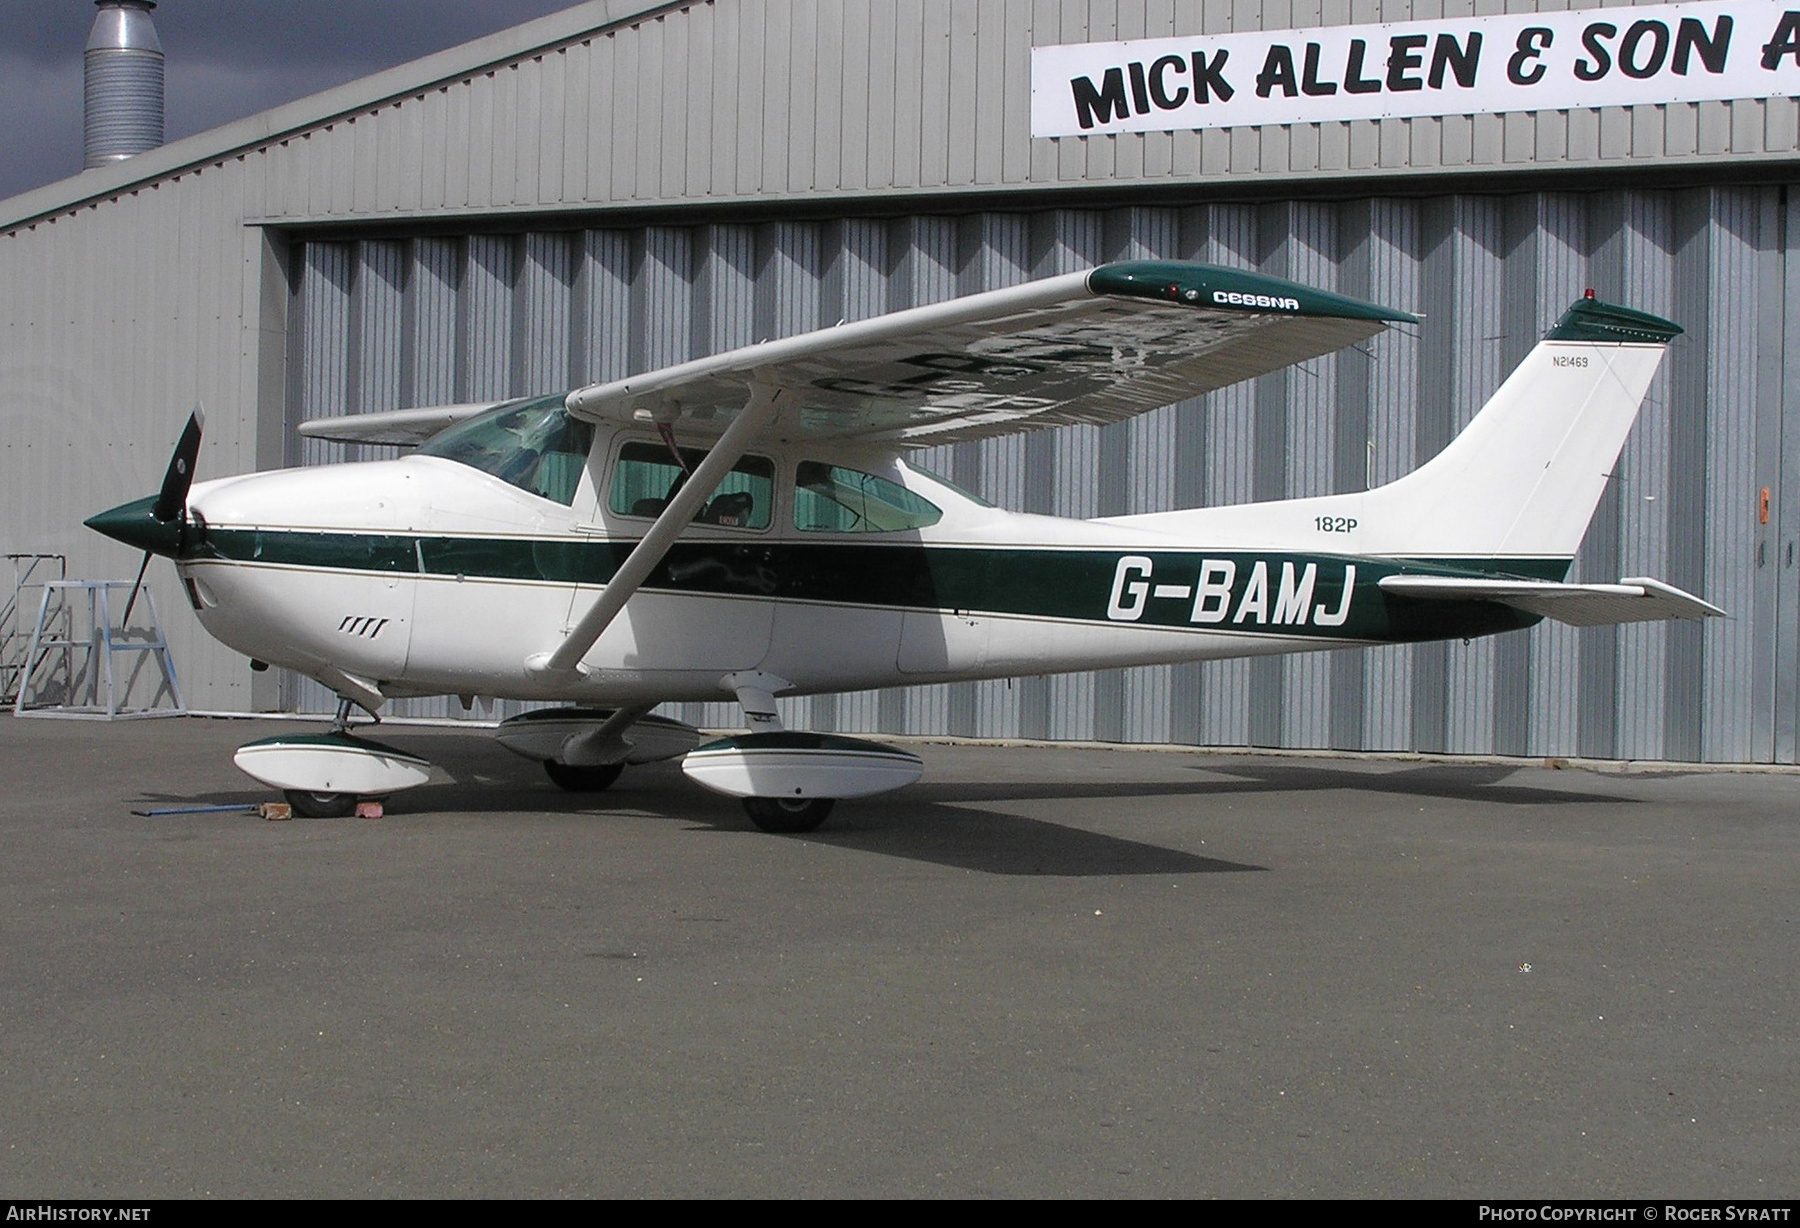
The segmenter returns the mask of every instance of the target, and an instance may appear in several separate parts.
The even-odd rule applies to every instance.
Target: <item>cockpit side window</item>
[[[573,503],[593,440],[594,426],[568,415],[562,394],[504,404],[439,433],[420,448],[417,454],[440,457],[470,466],[528,492],[568,507]]]
[[[800,531],[851,533],[890,532],[920,529],[938,523],[943,513],[936,505],[892,481],[876,475],[810,460],[799,464],[796,471],[795,524]]]
[[[652,519],[660,515],[686,482],[687,474],[704,460],[705,452],[695,449],[681,449],[685,470],[665,444],[631,440],[621,447],[610,490],[609,507],[614,514]],[[713,491],[693,522],[729,528],[764,529],[770,525],[774,487],[774,463],[761,456],[743,456]]]

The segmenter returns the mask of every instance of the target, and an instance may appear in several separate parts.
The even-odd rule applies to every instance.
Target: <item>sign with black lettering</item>
[[[1704,0],[1700,2],[1040,47],[1032,51],[1032,135],[1037,137],[1617,106],[1800,95],[1800,0]]]

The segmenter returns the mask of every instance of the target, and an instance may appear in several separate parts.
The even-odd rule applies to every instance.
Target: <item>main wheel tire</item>
[[[743,798],[743,806],[750,820],[763,831],[778,834],[795,834],[813,831],[827,819],[834,805],[834,799],[753,798]]]
[[[323,819],[347,817],[354,813],[359,799],[357,794],[349,793],[285,790],[284,796],[294,812],[304,818]]]
[[[589,793],[605,791],[615,783],[623,771],[623,764],[610,764],[590,766],[580,766],[561,763],[554,760],[546,760],[543,765],[547,775],[559,787],[568,792]]]

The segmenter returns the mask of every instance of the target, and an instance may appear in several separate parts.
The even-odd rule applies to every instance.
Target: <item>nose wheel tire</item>
[[[743,806],[749,818],[762,831],[778,834],[795,834],[813,831],[827,819],[834,805],[834,799],[751,798],[743,798]]]
[[[286,790],[283,795],[295,813],[305,818],[324,819],[347,817],[354,813],[359,799],[357,794],[350,793]]]
[[[547,775],[557,786],[566,791],[581,793],[603,792],[617,781],[623,770],[623,764],[609,764],[593,766],[578,766],[561,763],[554,760],[546,760],[543,765]]]

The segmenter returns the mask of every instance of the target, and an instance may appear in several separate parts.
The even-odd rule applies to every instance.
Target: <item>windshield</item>
[[[506,403],[439,433],[420,448],[417,454],[439,457],[465,464],[524,490],[566,506],[572,505],[593,440],[593,425],[570,417],[560,394]]]

